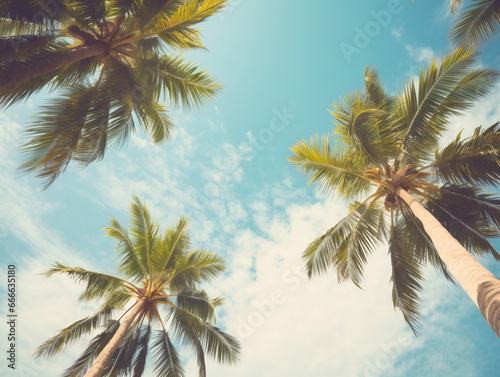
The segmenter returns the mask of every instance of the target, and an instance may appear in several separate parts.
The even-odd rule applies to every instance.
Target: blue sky
[[[203,25],[204,44],[210,49],[186,55],[214,74],[225,87],[218,99],[195,111],[171,109],[177,126],[171,142],[155,146],[140,132],[122,149],[109,151],[104,160],[83,170],[73,166],[46,191],[40,191],[40,182],[14,170],[21,160],[16,151],[24,127],[49,97],[43,93],[0,114],[0,201],[2,208],[0,243],[2,267],[14,262],[19,268],[19,296],[20,376],[57,376],[82,349],[78,343],[60,357],[41,364],[34,364],[30,356],[35,347],[66,325],[91,313],[91,307],[75,303],[75,298],[81,287],[63,279],[52,278],[47,280],[37,275],[54,261],[112,272],[114,243],[102,231],[113,215],[126,224],[132,193],[140,196],[166,227],[183,215],[189,216],[193,244],[226,255],[228,271],[210,290],[228,298],[221,315],[221,326],[243,339],[244,355],[239,366],[228,367],[211,364],[207,373],[214,376],[339,376],[498,377],[500,344],[464,291],[443,280],[437,273],[429,269],[423,299],[424,319],[420,337],[412,337],[399,312],[392,310],[388,260],[383,245],[370,260],[362,291],[348,284],[338,285],[333,274],[307,281],[301,268],[300,254],[308,243],[338,221],[346,211],[345,204],[316,192],[286,160],[291,144],[297,139],[330,132],[332,125],[328,109],[332,101],[362,86],[365,65],[376,66],[388,90],[396,94],[404,82],[417,75],[420,66],[448,50],[447,35],[451,19],[444,1],[357,1],[233,0],[227,10]],[[447,139],[464,127],[466,133],[480,124],[487,126],[500,119],[500,88],[467,115],[454,121]],[[500,68],[499,41],[495,40],[484,46],[481,64]],[[499,277],[500,265],[489,259],[480,259]],[[191,373],[194,369],[191,353],[184,354]],[[373,35],[361,42],[359,31]],[[282,298],[273,304],[271,298],[277,295]]]

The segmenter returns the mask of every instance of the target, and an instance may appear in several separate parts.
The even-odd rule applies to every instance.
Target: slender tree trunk
[[[431,239],[440,257],[454,277],[463,288],[479,309],[495,333],[500,337],[500,280],[480,263],[446,230],[442,224],[411,195],[403,189],[399,188],[396,194],[407,203],[414,214],[422,223],[425,230]]]
[[[9,89],[29,81],[35,78],[84,59],[105,54],[107,50],[106,44],[97,42],[91,44],[77,47],[60,52],[56,52],[43,56],[31,59],[24,62],[13,62],[0,70],[0,93],[3,93]]]
[[[143,299],[136,304],[125,318],[112,338],[98,356],[91,367],[87,372],[84,377],[101,377],[116,350],[120,346],[124,339],[124,338],[136,317],[146,303]]]

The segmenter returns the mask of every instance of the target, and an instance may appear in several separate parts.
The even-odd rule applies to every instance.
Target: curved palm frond
[[[51,269],[47,270],[44,274],[46,277],[56,274],[63,274],[77,281],[87,283],[84,291],[80,296],[79,300],[88,301],[104,297],[108,295],[115,294],[118,290],[118,288],[123,288],[132,290],[137,289],[134,285],[118,277],[98,272],[91,271],[81,268],[70,267],[56,261]]]
[[[154,273],[160,276],[165,276],[166,272],[174,269],[177,261],[181,258],[185,257],[190,244],[190,240],[187,231],[188,222],[187,218],[181,218],[175,227],[166,230],[165,235],[161,242],[159,242],[158,246],[151,255],[152,265],[154,269]]]
[[[144,266],[146,274],[150,277],[152,273],[151,268],[151,255],[158,246],[159,241],[158,236],[159,225],[151,218],[149,211],[145,204],[141,203],[138,197],[134,195],[133,199],[134,201],[131,205],[131,221],[130,232],[135,248],[135,252],[140,261],[141,265]]]
[[[152,348],[154,360],[154,372],[156,376],[175,377],[182,377],[186,374],[182,366],[180,358],[176,349],[173,344],[167,331],[163,330],[154,331],[153,338]]]
[[[142,331],[138,340],[137,349],[132,362],[133,370],[131,376],[134,377],[142,377],[143,373],[144,373],[149,349],[149,343],[152,331],[151,326],[145,326]]]
[[[465,46],[471,48],[476,48],[486,40],[498,32],[500,24],[500,0],[477,0],[464,10],[459,19],[454,24],[450,32],[450,38],[452,43],[456,46]]]
[[[90,367],[99,354],[100,354],[106,345],[112,338],[120,326],[120,321],[111,321],[103,332],[99,334],[92,339],[87,347],[72,365],[64,371],[62,377],[82,377]]]
[[[403,231],[394,220],[394,207],[391,215],[392,219],[389,240],[389,254],[391,258],[392,272],[391,280],[393,284],[393,288],[392,293],[394,306],[400,309],[406,321],[411,328],[415,335],[417,335],[421,316],[419,306],[420,303],[419,294],[422,289],[423,275],[422,270],[423,266],[421,262],[413,252],[414,245],[410,245]]]
[[[196,64],[186,61],[180,57],[165,55],[160,57],[156,53],[152,53],[146,58],[140,60],[137,67],[138,75],[138,79],[143,87],[152,90],[152,98],[157,102],[161,97],[165,98],[168,95],[172,104],[176,106],[182,105],[188,108],[204,104],[206,100],[213,99],[220,92],[221,85],[215,82],[214,78]]]
[[[170,14],[159,14],[149,29],[144,29],[147,34],[155,35],[168,45],[179,48],[203,48],[200,39],[198,30],[192,29],[193,26],[204,21],[209,17],[221,11],[226,4],[228,0],[186,0],[182,5],[178,6],[176,10]]]
[[[225,270],[225,264],[223,258],[215,254],[198,249],[189,253],[185,257],[178,260],[170,278],[164,283],[164,286],[168,285],[173,292],[179,292],[185,290],[194,290],[197,284],[204,281],[207,282],[214,279]]]
[[[63,329],[55,336],[46,341],[38,347],[34,355],[35,358],[46,357],[51,357],[62,351],[65,347],[84,336],[90,333],[97,328],[105,324],[110,320],[115,308],[113,307],[108,307],[88,317],[78,321]]]
[[[473,185],[479,184],[492,185],[497,185],[500,180],[500,121],[484,130],[480,127],[476,128],[472,136],[462,140],[461,133],[447,146],[440,151],[436,151],[435,162],[429,166],[434,169],[439,178],[447,182],[458,184]]]
[[[334,190],[345,199],[352,198],[356,198],[369,191],[370,185],[370,180],[364,176],[364,170],[363,161],[359,159],[351,158],[347,154],[346,149],[337,144],[333,150],[330,145],[330,138],[327,136],[320,137],[316,136],[310,139],[309,143],[303,140],[299,140],[289,149],[296,154],[287,158],[290,162],[310,176],[309,183],[317,183],[320,189],[330,192]]]
[[[176,295],[178,307],[192,313],[204,321],[215,324],[215,307],[205,291],[196,291],[192,292],[186,291],[188,292],[182,292]]]
[[[236,363],[239,359],[241,351],[240,343],[235,338],[216,327],[204,321],[192,313],[177,307],[171,307],[170,317],[172,320],[172,326],[175,336],[181,339],[188,333],[193,333],[199,339],[204,350],[208,354],[218,362],[232,364]]]
[[[440,188],[440,197],[429,200],[426,206],[429,211],[450,233],[459,242],[467,249],[479,255],[486,253],[491,253],[498,260],[500,260],[500,255],[486,238],[500,238],[500,199],[492,195],[485,194],[472,187],[449,185]]]
[[[395,113],[401,134],[401,149],[400,154],[406,157],[406,163],[416,164],[429,159],[432,150],[436,149],[440,137],[447,127],[451,116],[462,114],[464,110],[471,108],[481,98],[490,92],[498,75],[497,71],[489,69],[475,68],[477,61],[475,51],[459,48],[450,53],[440,62],[433,60],[426,69],[421,71],[418,83],[418,93],[414,81],[406,85],[403,93],[399,96],[396,104]]]
[[[82,26],[88,26],[92,25],[97,26],[103,26],[106,18],[107,1],[103,0],[73,0],[69,1],[66,1],[67,10],[76,21]]]
[[[139,281],[147,278],[147,270],[135,248],[135,246],[126,229],[122,227],[116,219],[112,218],[111,221],[111,227],[104,228],[107,236],[115,238],[119,241],[117,246],[116,251],[120,259],[118,270],[134,281]]]
[[[351,207],[348,215],[322,236],[312,242],[304,252],[303,257],[309,277],[313,275],[327,272],[329,268],[335,268],[339,282],[350,280],[359,287],[363,273],[363,268],[369,254],[373,252],[377,244],[385,237],[384,214],[377,201],[378,197],[376,196],[370,200],[360,203],[354,203]]]

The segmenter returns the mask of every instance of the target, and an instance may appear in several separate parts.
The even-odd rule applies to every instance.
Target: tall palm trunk
[[[396,194],[407,203],[414,214],[422,223],[425,230],[431,239],[440,257],[454,277],[463,288],[479,309],[495,333],[500,337],[500,280],[481,264],[445,229],[443,225],[412,196],[406,191],[399,188]]]
[[[86,45],[80,46],[59,52],[55,52],[44,56],[34,58],[24,62],[15,62],[11,63],[0,70],[0,93],[3,93],[12,87],[20,85],[37,77],[48,73],[63,67],[90,57],[104,55],[107,51],[107,47],[105,43],[96,42]]]
[[[84,377],[101,377],[113,355],[124,339],[134,320],[146,303],[144,299],[135,304],[130,313],[125,318],[112,338],[98,356],[91,367],[87,372]]]

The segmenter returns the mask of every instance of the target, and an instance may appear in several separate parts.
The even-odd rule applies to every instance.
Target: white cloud
[[[394,36],[399,42],[402,38],[403,32],[403,26],[399,26],[401,27],[393,27],[391,30],[391,35]]]
[[[417,47],[407,44],[406,43],[405,48],[410,57],[413,59],[418,63],[428,64],[436,55],[434,51],[431,48],[427,47]]]

